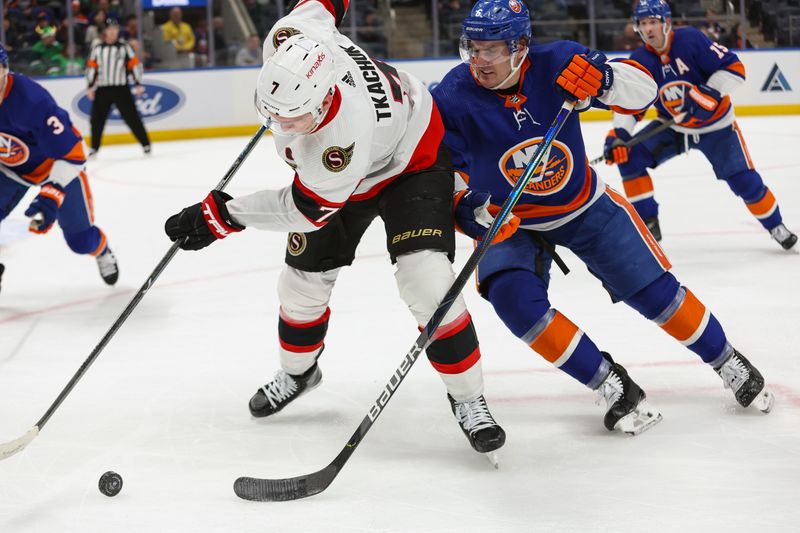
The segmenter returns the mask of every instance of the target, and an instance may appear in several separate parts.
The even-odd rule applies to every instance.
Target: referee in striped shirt
[[[87,64],[86,78],[88,83],[87,95],[92,102],[91,117],[91,145],[90,156],[94,155],[100,148],[102,134],[112,105],[116,105],[123,119],[144,149],[144,154],[149,154],[151,150],[150,140],[138,113],[129,87],[128,76],[133,76],[137,98],[141,96],[144,90],[141,84],[143,68],[132,48],[125,40],[119,38],[119,26],[116,19],[108,19],[100,41],[92,47]]]

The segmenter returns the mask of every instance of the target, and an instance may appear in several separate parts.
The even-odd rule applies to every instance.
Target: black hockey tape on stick
[[[682,114],[674,118],[662,123],[662,124],[652,129],[634,136],[626,143],[623,144],[629,148],[637,145],[669,128],[679,122],[678,118],[682,119],[684,115]],[[605,156],[603,155],[590,161],[590,165],[594,165],[602,162],[605,160]]]
[[[255,501],[287,501],[315,495],[323,491],[331,484],[372,426],[403,381],[421,353],[430,343],[434,333],[469,279],[508,215],[520,197],[556,136],[574,108],[574,103],[565,102],[547,131],[532,158],[497,214],[489,229],[462,269],[412,347],[407,353],[354,433],[344,447],[330,464],[316,472],[291,478],[271,479],[240,477],[234,483],[234,491],[239,498]]]
[[[179,249],[181,241],[175,241],[133,298],[80,367],[37,423],[22,436],[14,440],[0,444],[0,460],[6,459],[24,449],[39,433],[50,418],[97,358],[107,344],[116,333],[173,258]],[[223,190],[227,185],[254,148],[270,124],[262,126],[248,143],[222,179],[216,186],[216,190]]]

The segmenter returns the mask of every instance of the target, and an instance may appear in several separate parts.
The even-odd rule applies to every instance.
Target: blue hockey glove
[[[629,132],[623,128],[616,128],[609,131],[605,140],[603,155],[607,164],[609,165],[626,163],[628,160],[629,149],[626,143],[632,138]]]
[[[40,234],[47,233],[52,227],[56,220],[59,209],[64,201],[65,195],[64,189],[59,184],[46,184],[41,189],[39,193],[24,213],[26,217],[34,217],[29,227],[29,231]]]
[[[491,197],[489,193],[467,189],[456,193],[454,197],[454,214],[457,230],[472,238],[480,241],[494,220],[494,216],[490,213],[490,203]],[[517,229],[521,220],[513,214],[509,214],[493,239],[492,244],[499,243],[511,236]]]
[[[686,112],[687,116],[692,118],[699,122],[704,122],[709,120],[714,114],[724,97],[720,92],[703,84],[692,87],[684,96],[684,102],[682,111]]]
[[[555,83],[566,95],[568,99],[581,101],[589,97],[601,96],[613,85],[613,71],[606,61],[606,56],[598,51],[590,51],[586,54],[572,56],[560,69]]]

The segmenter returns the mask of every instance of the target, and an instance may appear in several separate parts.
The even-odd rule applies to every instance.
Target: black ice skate
[[[653,236],[656,241],[659,242],[662,240],[662,236],[659,221],[655,215],[654,217],[649,218],[644,221],[646,226]]]
[[[505,444],[505,432],[494,420],[482,395],[473,400],[457,402],[452,396],[448,395],[452,410],[462,430],[475,450],[480,453],[485,453],[494,466],[498,467],[497,458],[493,453]]]
[[[255,417],[265,417],[276,413],[303,394],[317,387],[321,383],[322,374],[316,362],[309,370],[300,375],[291,375],[282,370],[278,371],[272,381],[260,388],[250,400],[249,407],[251,414]]]
[[[784,224],[780,224],[771,230],[770,229],[770,234],[775,241],[776,241],[786,250],[792,249],[797,242],[798,237],[786,228]]]
[[[738,403],[744,407],[752,405],[764,413],[769,413],[774,402],[774,396],[765,386],[764,379],[760,373],[744,356],[734,349],[732,355],[719,367],[714,369],[724,382],[724,387],[732,390]]]
[[[118,265],[115,257],[109,246],[107,246],[101,254],[96,257],[96,259],[100,274],[105,283],[109,285],[113,285],[117,282],[119,273]]]
[[[599,406],[601,400],[605,399],[607,410],[604,419],[604,425],[610,431],[617,429],[627,434],[637,435],[651,428],[662,420],[662,414],[647,403],[645,392],[629,377],[627,372],[620,364],[614,363],[609,354],[602,352],[603,357],[612,364],[610,373],[596,390],[598,394],[596,402]]]

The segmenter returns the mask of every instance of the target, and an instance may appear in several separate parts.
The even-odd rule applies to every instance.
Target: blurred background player
[[[32,186],[40,186],[40,191],[25,212],[25,216],[32,217],[30,230],[35,233],[46,233],[58,221],[68,246],[76,253],[94,255],[103,281],[112,286],[118,280],[118,266],[105,235],[93,222],[92,196],[85,170],[84,143],[78,130],[74,128],[66,111],[57,106],[50,94],[37,83],[18,73],[10,73],[5,49],[0,44],[0,221],[4,220]]]
[[[630,204],[620,195],[602,183],[587,162],[578,113],[572,113],[512,212],[522,220],[517,231],[505,240],[490,247],[478,267],[479,290],[510,330],[549,362],[599,394],[606,402],[605,427],[635,434],[657,423],[662,415],[645,403],[645,394],[621,366],[599,350],[592,340],[567,318],[549,305],[548,292],[551,243],[571,249],[604,285],[615,301],[624,301],[698,355],[717,372],[742,406],[753,404],[767,413],[773,403],[762,376],[729,342],[719,322],[701,302],[669,272],[670,263]],[[470,188],[456,196],[456,223],[469,237],[480,238],[486,230],[475,223],[477,214],[492,200],[497,205],[504,202],[565,99],[576,101],[578,112],[593,106],[634,114],[648,107],[656,95],[656,84],[641,66],[630,60],[607,61],[603,54],[567,40],[532,47],[529,10],[518,0],[479,0],[463,23],[461,53],[465,63],[452,69],[432,92],[446,127],[445,144],[452,149],[454,165]]]
[[[330,314],[329,299],[341,268],[352,263],[359,240],[373,220],[380,215],[385,226],[388,252],[395,265],[398,290],[421,328],[428,322],[455,278],[452,268],[455,242],[452,213],[453,179],[450,165],[436,159],[444,132],[439,113],[423,83],[371,57],[335,29],[348,5],[312,0],[300,4],[272,28],[264,43],[265,62],[257,82],[256,103],[261,120],[271,119],[276,149],[285,162],[296,171],[292,185],[277,191],[267,190],[233,199],[223,192],[212,191],[201,204],[192,205],[166,221],[166,231],[172,240],[184,239],[183,249],[198,249],[250,225],[265,230],[295,232],[289,235],[285,267],[279,279],[279,350],[282,370],[251,398],[249,408],[254,417],[270,416],[321,382],[321,372],[317,360],[323,350]],[[475,451],[491,452],[503,445],[506,435],[490,414],[484,398],[479,343],[468,311],[460,295],[444,318],[426,355],[445,383],[453,413]],[[386,347],[371,347],[382,353]]]
[[[660,88],[655,104],[660,120],[652,122],[642,132],[656,127],[662,122],[676,117],[677,124],[628,150],[624,145],[631,137],[636,120],[630,115],[614,113],[614,128],[606,138],[604,154],[609,164],[618,163],[626,195],[658,241],[662,238],[652,180],[647,170],[691,149],[699,149],[711,164],[718,179],[725,181],[733,192],[742,199],[750,212],[784,249],[792,249],[798,238],[784,226],[777,201],[754,167],[743,136],[735,120],[734,109],[729,95],[746,80],[744,67],[735,54],[692,27],[672,28],[670,7],[662,0],[639,0],[633,12],[636,29],[645,45],[632,52],[631,57],[649,71]]]
[[[86,77],[88,85],[87,96],[92,102],[90,119],[91,127],[91,150],[89,155],[93,156],[99,150],[107,118],[113,104],[143,148],[145,154],[151,153],[151,144],[146,130],[136,107],[129,85],[128,76],[133,77],[137,99],[145,92],[142,83],[143,67],[130,45],[119,37],[119,27],[117,19],[108,19],[102,34],[102,40],[92,48],[87,64]]]

